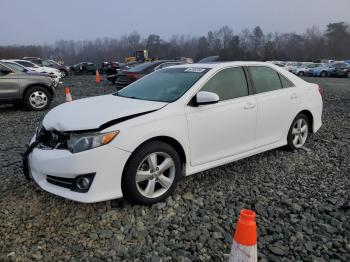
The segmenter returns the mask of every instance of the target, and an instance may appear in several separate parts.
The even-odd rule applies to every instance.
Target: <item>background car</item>
[[[7,60],[13,62],[14,62],[32,70],[41,73],[46,73],[53,74],[58,77],[61,78],[61,76],[62,76],[60,71],[54,68],[39,66],[36,64],[30,61],[17,59],[13,59],[15,60]]]
[[[117,78],[116,82],[117,86],[118,89],[122,88],[139,79],[148,74],[160,69],[175,65],[183,64],[185,63],[177,60],[157,60],[159,61],[147,62],[143,63],[135,66],[130,69],[126,70],[122,70],[117,74]]]
[[[106,72],[106,79],[114,84],[115,84],[117,79],[118,73],[122,70],[128,70],[136,66],[137,65],[141,64],[141,62],[135,61],[131,62],[125,63],[118,63],[118,66],[114,68],[112,68],[106,69],[105,74]]]
[[[293,62],[284,68],[287,70],[288,70],[288,71],[293,73],[293,70],[294,72],[297,68],[302,67],[309,64],[311,62]]]
[[[304,62],[299,65],[295,67],[291,70],[292,73],[299,76],[304,76],[306,71],[309,66],[312,68],[317,66],[314,63],[310,62]]]
[[[294,67],[298,65],[299,62],[291,61],[287,62],[286,61],[285,68],[286,70],[290,72]]]
[[[218,62],[220,58],[219,55],[214,55],[216,56],[212,56],[206,57],[198,61],[197,63],[209,63]]]
[[[33,70],[31,70],[21,65],[14,62],[3,60],[1,60],[2,63],[7,66],[14,70],[15,70],[31,75],[36,75],[50,77],[50,78],[53,82],[53,86],[56,87],[58,86],[60,82],[60,78],[53,74],[44,73],[40,73]]]
[[[95,74],[97,69],[98,69],[97,65],[91,62],[81,62],[79,63],[74,65],[69,68],[76,74]]]
[[[334,71],[332,73],[334,76],[339,77],[350,77],[350,65],[344,62],[337,62],[332,64],[333,68],[334,66]]]
[[[62,64],[60,64],[53,60],[48,59],[44,59],[31,57],[25,57],[24,60],[30,61],[40,66],[45,67],[55,68],[61,72],[61,77],[63,77],[63,78],[67,76],[71,73],[71,71],[69,67]]]
[[[334,74],[335,68],[331,65],[333,64],[322,64],[318,67],[312,68],[309,70],[308,69],[308,74],[311,76],[317,76],[326,77],[330,76]]]
[[[16,106],[20,106],[24,105],[27,109],[36,111],[45,110],[50,106],[53,97],[55,93],[55,90],[52,84],[52,82],[49,77],[38,75],[32,74],[28,74],[9,67],[4,64],[5,63],[0,62],[0,103],[11,103]]]

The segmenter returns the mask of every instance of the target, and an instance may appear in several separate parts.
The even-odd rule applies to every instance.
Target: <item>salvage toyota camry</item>
[[[181,177],[189,175],[272,149],[284,146],[292,150],[300,149],[306,142],[310,134],[316,132],[321,126],[322,104],[322,90],[315,84],[309,83],[283,69],[268,63],[256,62],[227,62],[229,63],[180,65],[156,71],[114,94],[82,99],[60,105],[51,110],[43,120],[24,155],[24,173],[29,179],[33,178],[40,187],[51,193],[80,202],[95,202],[124,197],[134,202],[142,204],[151,204],[164,199],[172,193]]]

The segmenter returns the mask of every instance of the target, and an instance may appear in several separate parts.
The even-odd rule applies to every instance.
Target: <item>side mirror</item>
[[[198,107],[200,105],[204,105],[213,104],[219,102],[220,98],[219,97],[216,93],[204,91],[201,91],[197,93],[195,99],[195,103]]]

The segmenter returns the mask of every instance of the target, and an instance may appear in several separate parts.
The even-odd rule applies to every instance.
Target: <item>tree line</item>
[[[0,59],[21,58],[25,56],[31,56],[62,60],[67,64],[71,64],[83,61],[97,62],[108,61],[124,61],[125,57],[132,56],[134,51],[148,49],[150,57],[160,59],[168,59],[178,57],[192,57],[196,61],[206,56],[218,55],[222,61],[241,60],[255,60],[259,61],[278,60],[301,61],[310,61],[320,59],[332,59],[339,60],[350,59],[350,26],[347,22],[329,23],[323,32],[317,26],[307,29],[303,34],[291,33],[266,33],[258,26],[252,30],[246,29],[236,35],[229,26],[224,26],[218,30],[210,31],[204,36],[195,37],[186,35],[174,35],[167,42],[156,34],[152,34],[145,38],[136,31],[118,38],[101,38],[86,41],[60,40],[51,45],[0,46]]]

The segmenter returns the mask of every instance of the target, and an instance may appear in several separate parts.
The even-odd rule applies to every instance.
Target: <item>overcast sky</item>
[[[264,32],[295,32],[300,33],[316,24],[323,30],[328,23],[342,21],[350,22],[350,0],[204,0],[119,0],[55,0],[0,0],[0,45],[15,44],[32,44],[53,43],[58,39],[73,40],[90,40],[100,37],[118,37],[124,34],[128,34],[135,30],[145,37],[152,33],[160,34],[161,38],[166,39],[175,34],[187,34],[197,36],[204,35],[210,30],[215,30],[225,25],[230,26],[236,34],[245,28],[253,29],[256,25],[260,25]]]

